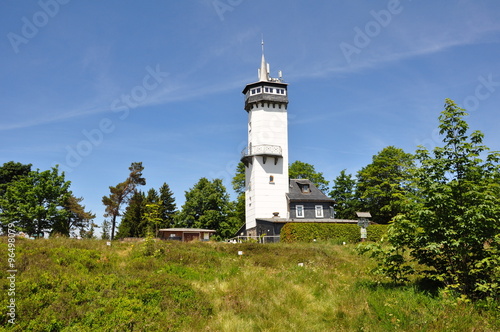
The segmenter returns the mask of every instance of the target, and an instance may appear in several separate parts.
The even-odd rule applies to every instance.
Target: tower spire
[[[261,64],[259,71],[259,81],[268,81],[269,79],[268,66],[265,60],[264,51],[264,45],[263,36],[262,38],[261,45],[262,49],[262,53]]]

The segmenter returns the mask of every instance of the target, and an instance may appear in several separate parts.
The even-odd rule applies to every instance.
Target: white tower
[[[287,89],[287,84],[283,82],[280,71],[277,79],[269,76],[269,64],[265,62],[263,42],[262,45],[262,57],[261,64],[258,74],[259,81],[247,85],[243,91],[245,95],[245,109],[248,113],[248,147],[242,152],[242,160],[246,167],[246,227],[247,235],[257,235],[256,228],[256,219],[268,219],[277,216],[284,218],[288,218],[288,206],[286,195],[289,189],[288,160]]]

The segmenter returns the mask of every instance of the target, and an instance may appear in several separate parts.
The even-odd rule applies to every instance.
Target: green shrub
[[[288,243],[295,242],[310,242],[314,240],[332,240],[340,242],[353,243],[360,241],[360,228],[354,224],[313,223],[288,223],[281,229],[281,241]],[[379,241],[385,234],[387,225],[372,225],[367,228],[367,241]]]

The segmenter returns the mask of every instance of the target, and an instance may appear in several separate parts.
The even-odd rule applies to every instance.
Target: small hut
[[[205,229],[189,228],[168,228],[166,229],[160,229],[158,233],[158,237],[163,240],[175,240],[185,242],[196,241],[194,240],[203,241],[209,241],[211,235],[215,234],[217,232],[214,230]]]

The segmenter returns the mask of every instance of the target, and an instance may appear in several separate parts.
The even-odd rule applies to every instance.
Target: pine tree
[[[102,231],[101,238],[107,240],[111,239],[110,238],[110,222],[106,220],[104,220],[104,222],[102,224]]]
[[[147,201],[145,194],[141,191],[136,191],[130,199],[121,220],[116,236],[116,238],[135,237],[143,237],[146,233],[147,228],[146,222],[144,219],[144,214]]]
[[[110,186],[110,196],[103,196],[102,201],[106,208],[104,216],[107,217],[111,217],[111,240],[113,240],[115,234],[116,220],[118,216],[121,216],[122,204],[127,203],[131,196],[135,193],[137,186],[146,184],[146,180],[142,176],[143,167],[141,162],[133,162],[129,168],[130,172],[129,176],[125,181],[120,183],[116,186]]]
[[[164,183],[159,190],[159,212],[161,220],[159,227],[162,228],[167,228],[171,227],[174,223],[174,219],[177,212],[177,210],[173,193],[167,183]]]
[[[359,201],[356,199],[355,194],[356,181],[351,174],[346,174],[345,168],[333,182],[332,190],[330,193],[330,197],[335,200],[335,218],[342,219],[350,219],[354,218],[358,205]]]

